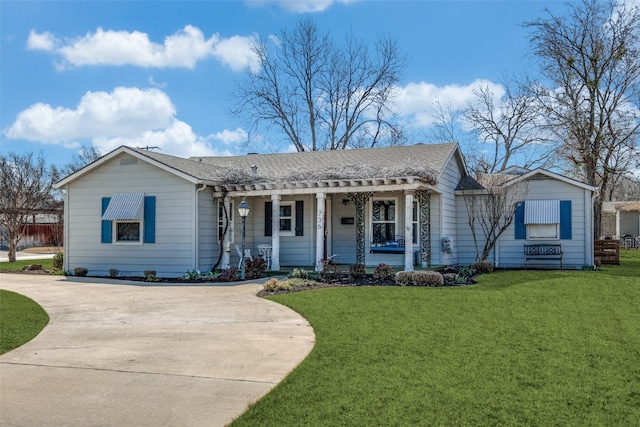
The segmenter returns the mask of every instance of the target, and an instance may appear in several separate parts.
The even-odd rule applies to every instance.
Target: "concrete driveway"
[[[118,281],[48,276],[0,274],[0,288],[24,294],[38,302],[50,315],[50,323],[35,339],[21,347],[0,356],[0,426],[224,426],[244,412],[249,404],[260,399],[304,359],[313,347],[315,336],[307,320],[287,308],[255,296],[261,285],[245,284],[230,286],[148,286]]]

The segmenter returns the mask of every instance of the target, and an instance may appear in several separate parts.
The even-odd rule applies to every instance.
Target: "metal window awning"
[[[114,193],[112,196],[108,206],[103,215],[101,220],[143,220],[144,206],[143,202],[144,198],[144,193]]]
[[[560,200],[525,200],[525,207],[524,224],[556,224],[560,223]]]

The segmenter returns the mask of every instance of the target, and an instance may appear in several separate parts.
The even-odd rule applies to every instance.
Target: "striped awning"
[[[525,207],[524,224],[556,224],[560,223],[560,200],[525,200]]]
[[[144,206],[143,202],[144,198],[144,193],[114,193],[112,196],[108,206],[103,215],[101,220],[143,220]]]

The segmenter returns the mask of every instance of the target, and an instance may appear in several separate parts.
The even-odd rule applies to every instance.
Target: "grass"
[[[11,350],[20,346],[34,338],[49,322],[49,317],[42,307],[32,300],[22,295],[9,291],[0,289],[0,354],[3,354]]]
[[[24,266],[35,264],[40,264],[44,270],[48,270],[52,268],[53,259],[40,259],[22,260],[18,260],[14,262],[0,262],[0,271],[18,271],[22,270]]]
[[[603,266],[601,271],[505,271],[479,277],[479,285],[457,288],[334,288],[275,296],[273,300],[293,308],[309,320],[316,332],[316,345],[308,358],[282,382],[238,419],[232,426],[348,425],[353,426],[388,425],[434,425],[483,426],[487,425],[568,426],[640,425],[640,251],[622,251],[620,266]]]

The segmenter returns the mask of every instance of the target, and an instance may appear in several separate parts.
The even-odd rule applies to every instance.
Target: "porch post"
[[[325,202],[326,196],[324,192],[320,192],[316,194],[317,204],[316,227],[316,237],[315,270],[319,272],[322,268],[322,263],[324,248],[324,243],[325,227],[324,223],[325,209]]]
[[[225,270],[230,268],[230,253],[231,237],[234,233],[233,226],[233,222],[228,220],[232,214],[230,206],[230,201],[229,197],[225,195],[223,199],[223,210],[224,208],[222,226],[226,231],[223,237],[223,252],[221,262],[221,268]]]
[[[417,200],[418,199],[420,211],[419,217],[420,225],[420,246],[421,262],[426,263],[427,266],[431,266],[431,243],[430,210],[431,190],[419,190],[415,192]]]
[[[365,204],[372,195],[374,193],[368,192],[361,193],[348,193],[349,198],[355,203],[356,211],[356,263],[359,264],[365,265]]]
[[[271,271],[279,271],[280,269],[279,251],[280,247],[280,240],[279,236],[280,226],[280,196],[276,194],[271,195],[272,205],[272,240],[271,263]]]
[[[405,191],[405,213],[404,228],[405,250],[405,255],[404,266],[405,271],[413,271],[413,234],[412,230],[413,220],[413,191]]]

